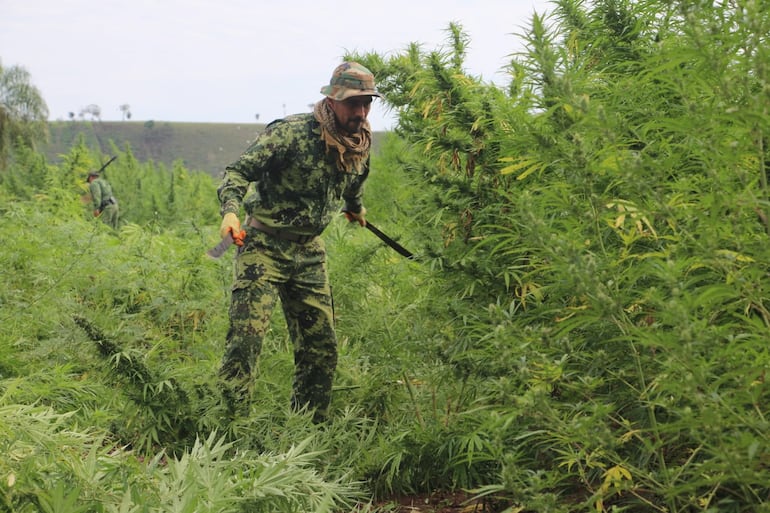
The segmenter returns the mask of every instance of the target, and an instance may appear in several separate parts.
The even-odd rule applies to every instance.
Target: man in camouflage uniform
[[[373,98],[380,95],[375,88],[373,75],[366,67],[354,62],[345,62],[334,70],[329,84],[321,88],[324,97],[316,104],[312,113],[293,115],[270,123],[238,160],[227,167],[218,192],[223,218],[220,229],[221,237],[232,236],[238,246],[229,315],[230,322],[220,374],[236,391],[236,395],[243,399],[277,300],[280,299],[294,347],[295,372],[293,384],[292,408],[312,411],[316,422],[327,418],[337,357],[337,344],[333,321],[331,290],[328,278],[324,243],[319,236],[343,203],[346,217],[365,227],[365,209],[362,204],[363,184],[369,172],[371,131],[367,118]],[[243,231],[238,216],[242,203],[247,215]],[[247,190],[252,183],[255,191],[247,196]]]
[[[89,185],[89,190],[94,208],[93,213],[94,217],[100,217],[101,220],[114,229],[118,229],[119,225],[119,213],[117,201],[113,195],[111,186],[106,179],[102,178],[97,171],[91,171],[87,177],[87,181]]]

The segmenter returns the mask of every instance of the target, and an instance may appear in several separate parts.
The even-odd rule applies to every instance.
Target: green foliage
[[[17,151],[27,148],[34,148],[47,139],[47,126],[48,108],[38,88],[33,85],[30,74],[25,68],[18,66],[4,67],[0,60],[0,172],[5,170],[9,160]]]
[[[721,4],[559,0],[550,19],[533,16],[524,54],[512,56],[505,90],[468,74],[462,68],[468,41],[458,24],[449,25],[448,47],[425,53],[415,44],[396,56],[360,55],[399,116],[398,129],[383,140],[365,196],[369,220],[417,254],[417,260],[403,259],[359,226],[337,218],[326,231],[340,354],[330,421],[322,427],[288,407],[293,367],[291,343],[279,311],[263,348],[248,407],[234,414],[223,407],[216,375],[226,328],[231,262],[202,257],[218,237],[214,184],[182,167],[140,163],[127,148],[107,170],[128,222],[116,233],[91,218],[80,201],[85,171],[106,160],[79,142],[55,167],[30,150],[20,152],[0,183],[3,285],[0,291],[0,432],[2,508],[15,511],[367,511],[392,495],[462,489],[510,511],[768,512],[770,439],[767,421],[770,313],[768,305],[767,50],[763,44],[770,17],[757,3]]]
[[[0,463],[0,472],[3,476],[0,499],[4,511],[81,512],[139,511],[146,512],[214,512],[337,511],[358,494],[355,487],[340,481],[324,480],[313,467],[312,461],[320,455],[308,450],[309,440],[302,441],[283,454],[257,454],[252,451],[234,451],[233,446],[224,442],[213,433],[205,440],[197,440],[186,453],[177,458],[166,457],[162,452],[150,461],[141,462],[124,451],[107,444],[95,434],[66,429],[67,417],[41,408],[14,405],[1,408],[0,441],[5,457]]]
[[[759,43],[770,21],[754,2],[734,6],[605,1],[588,5],[559,1],[550,24],[535,15],[527,41],[528,51],[512,60],[509,95],[461,71],[465,41],[456,27],[450,27],[447,50],[424,54],[414,47],[389,59],[357,55],[380,76],[399,112],[399,133],[409,143],[398,158],[415,178],[414,210],[428,263],[440,271],[433,287],[443,298],[443,307],[432,308],[433,317],[452,319],[452,330],[436,331],[441,341],[432,346],[442,363],[455,370],[472,402],[490,405],[503,416],[515,413],[519,443],[498,447],[499,487],[483,488],[484,493],[504,492],[529,511],[558,511],[627,509],[649,511],[757,511],[766,506],[768,471],[756,456],[767,447],[764,374],[769,360],[762,347],[770,322],[766,308],[767,238],[766,115],[767,50]]]
[[[358,497],[358,488],[347,474],[336,476],[313,467],[323,456],[298,440],[255,441],[245,423],[231,422],[221,404],[215,377],[225,328],[229,262],[213,262],[203,257],[209,238],[182,230],[164,231],[128,225],[117,235],[97,221],[77,215],[67,218],[38,208],[38,200],[7,199],[0,228],[9,242],[1,256],[4,273],[0,396],[7,428],[0,429],[3,454],[18,454],[20,458],[4,459],[1,469],[4,510],[13,511],[330,511]],[[272,454],[248,453],[250,444],[268,449],[273,444],[282,451]],[[295,421],[312,437],[310,418],[298,417]],[[34,414],[40,418],[34,429],[26,426]],[[189,488],[183,495],[178,494],[180,484]],[[213,237],[213,226],[205,229]],[[83,453],[91,456],[81,463]]]

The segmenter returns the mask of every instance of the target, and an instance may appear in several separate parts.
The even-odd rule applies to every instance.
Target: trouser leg
[[[247,250],[239,251],[235,265],[235,281],[232,289],[229,313],[229,327],[226,339],[226,344],[219,374],[226,382],[223,387],[226,401],[232,410],[235,402],[243,401],[247,398],[253,370],[261,350],[264,337],[268,330],[277,295],[274,269],[263,248],[251,247]],[[252,239],[251,244],[255,247],[259,241]]]
[[[260,353],[264,337],[270,325],[270,320],[275,303],[275,294],[271,286],[254,286],[233,290],[229,312],[230,324],[226,339],[226,346],[219,375],[227,379],[248,379],[251,375],[253,368]]]
[[[314,412],[314,420],[321,421],[326,419],[331,398],[332,383],[337,362],[337,344],[333,321],[331,294],[325,262],[325,255],[321,245],[321,252],[310,257],[305,263],[302,269],[286,287],[282,288],[281,298],[289,331],[294,345],[295,372],[293,385],[292,406],[297,409],[307,408]]]
[[[119,227],[119,217],[118,208],[116,204],[112,204],[106,206],[103,210],[100,216],[104,223],[117,230]]]

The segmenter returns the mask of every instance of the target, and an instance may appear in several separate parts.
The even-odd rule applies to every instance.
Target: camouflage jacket
[[[102,210],[106,205],[110,204],[113,197],[112,189],[109,183],[103,178],[97,178],[89,183],[89,190],[92,200],[94,209],[98,210]]]
[[[334,149],[328,151],[321,137],[320,125],[313,115],[309,113],[296,115],[270,123],[238,160],[226,167],[224,177],[218,189],[222,215],[229,212],[238,214],[242,203],[248,215],[271,227],[305,235],[309,234],[320,235],[344,201],[345,208],[358,213],[362,207],[363,184],[369,173],[369,158],[359,174],[350,174],[339,170],[335,162]],[[253,192],[249,191],[249,185],[254,183]]]

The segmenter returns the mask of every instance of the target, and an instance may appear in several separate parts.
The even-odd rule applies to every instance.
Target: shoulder
[[[269,124],[255,142],[255,148],[266,148],[272,151],[277,151],[281,149],[291,152],[301,152],[314,151],[316,141],[320,141],[320,125],[313,115],[308,113],[294,115],[273,121]]]
[[[314,129],[318,124],[314,116],[310,113],[292,115],[275,120],[268,124],[265,129],[265,134],[270,135],[274,135],[300,133],[305,133]]]

